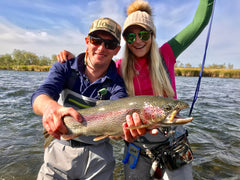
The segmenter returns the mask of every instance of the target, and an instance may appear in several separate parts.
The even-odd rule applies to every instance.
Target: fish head
[[[194,119],[191,117],[184,117],[179,115],[180,111],[184,109],[189,107],[188,103],[187,103],[183,101],[174,99],[175,100],[170,100],[165,108],[168,113],[167,117],[162,121],[161,120],[161,124],[168,125],[180,125],[188,123],[192,121]]]
[[[156,126],[161,125],[173,125],[184,124],[192,121],[193,118],[184,118],[179,116],[179,112],[183,109],[184,109],[190,106],[187,103],[183,101],[170,98],[165,98],[156,96],[150,101],[144,102],[144,106],[142,114],[143,115],[144,123],[147,124],[155,124]]]

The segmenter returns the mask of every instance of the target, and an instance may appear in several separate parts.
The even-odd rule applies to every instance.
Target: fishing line
[[[205,50],[202,64],[200,73],[198,81],[196,88],[195,93],[192,104],[190,110],[189,115],[190,117],[193,109],[193,107],[197,99],[200,86],[202,74],[204,67],[206,56],[208,45],[210,37],[211,28],[213,19],[214,10],[215,6],[215,1],[217,0],[213,0],[213,6],[212,13],[210,21],[209,28],[208,32],[205,46]]]

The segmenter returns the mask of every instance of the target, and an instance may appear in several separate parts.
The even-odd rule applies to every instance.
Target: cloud
[[[216,3],[214,16],[210,38],[210,42],[209,42],[206,60],[206,65],[217,64],[234,64],[234,68],[240,68],[240,62],[239,64],[240,55],[239,51],[240,43],[240,38],[239,34],[240,30],[240,25],[237,18],[240,14],[237,8],[240,2],[235,0],[230,3],[226,3],[225,1],[217,1]],[[176,5],[172,6],[170,1],[168,5],[163,2],[159,2],[153,6],[158,7],[156,16],[154,20],[157,27],[158,28],[157,41],[160,45],[169,40],[177,33],[183,28],[191,22],[194,16],[196,8],[197,8],[198,2],[186,2],[188,3],[181,2],[180,5]],[[184,64],[189,63],[196,67],[202,63],[204,52],[208,28],[208,25],[203,32],[199,36],[177,59]]]
[[[29,51],[41,56],[49,56],[49,57],[53,54],[58,54],[62,49],[67,49],[77,54],[80,52],[85,51],[86,48],[84,39],[85,35],[81,34],[77,29],[73,29],[71,28],[62,30],[58,32],[52,31],[29,30],[21,28],[1,18],[0,27],[0,41],[5,43],[1,43],[0,54],[12,53],[14,49],[24,50]]]

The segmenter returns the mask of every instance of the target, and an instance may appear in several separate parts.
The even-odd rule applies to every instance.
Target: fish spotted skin
[[[168,126],[173,125],[184,124],[192,121],[192,118],[181,118],[176,116],[177,113],[183,109],[188,107],[188,104],[182,101],[174,99],[157,96],[143,95],[145,96],[138,96],[122,98],[117,100],[108,100],[100,103],[94,107],[78,110],[78,112],[82,115],[83,121],[82,123],[78,122],[70,116],[64,116],[64,123],[68,129],[68,133],[62,136],[65,139],[71,139],[77,137],[81,135],[92,136],[118,136],[123,134],[122,124],[126,121],[126,115],[132,115],[135,111],[139,114],[142,121],[144,125],[136,127],[130,127],[131,129],[146,128],[153,128],[161,126]]]

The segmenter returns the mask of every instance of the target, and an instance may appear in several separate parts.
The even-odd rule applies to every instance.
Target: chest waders
[[[87,97],[73,91],[70,89],[73,89],[76,81],[79,75],[78,71],[72,68],[71,72],[71,76],[68,78],[67,83],[67,88],[66,88],[61,92],[60,97],[58,101],[58,103],[66,107],[71,107],[77,110],[91,107],[95,106],[98,100],[93,98]],[[77,137],[72,140],[66,141],[61,141],[62,144],[69,145],[76,147],[86,145],[94,145],[109,141],[109,139],[107,138],[98,141],[94,141],[92,140],[96,137],[94,136],[86,136],[82,135],[82,136]],[[107,93],[107,88],[109,85],[109,81],[105,81],[107,82],[103,83],[102,87],[103,88],[98,91],[98,96],[99,100],[104,99],[104,98]]]

